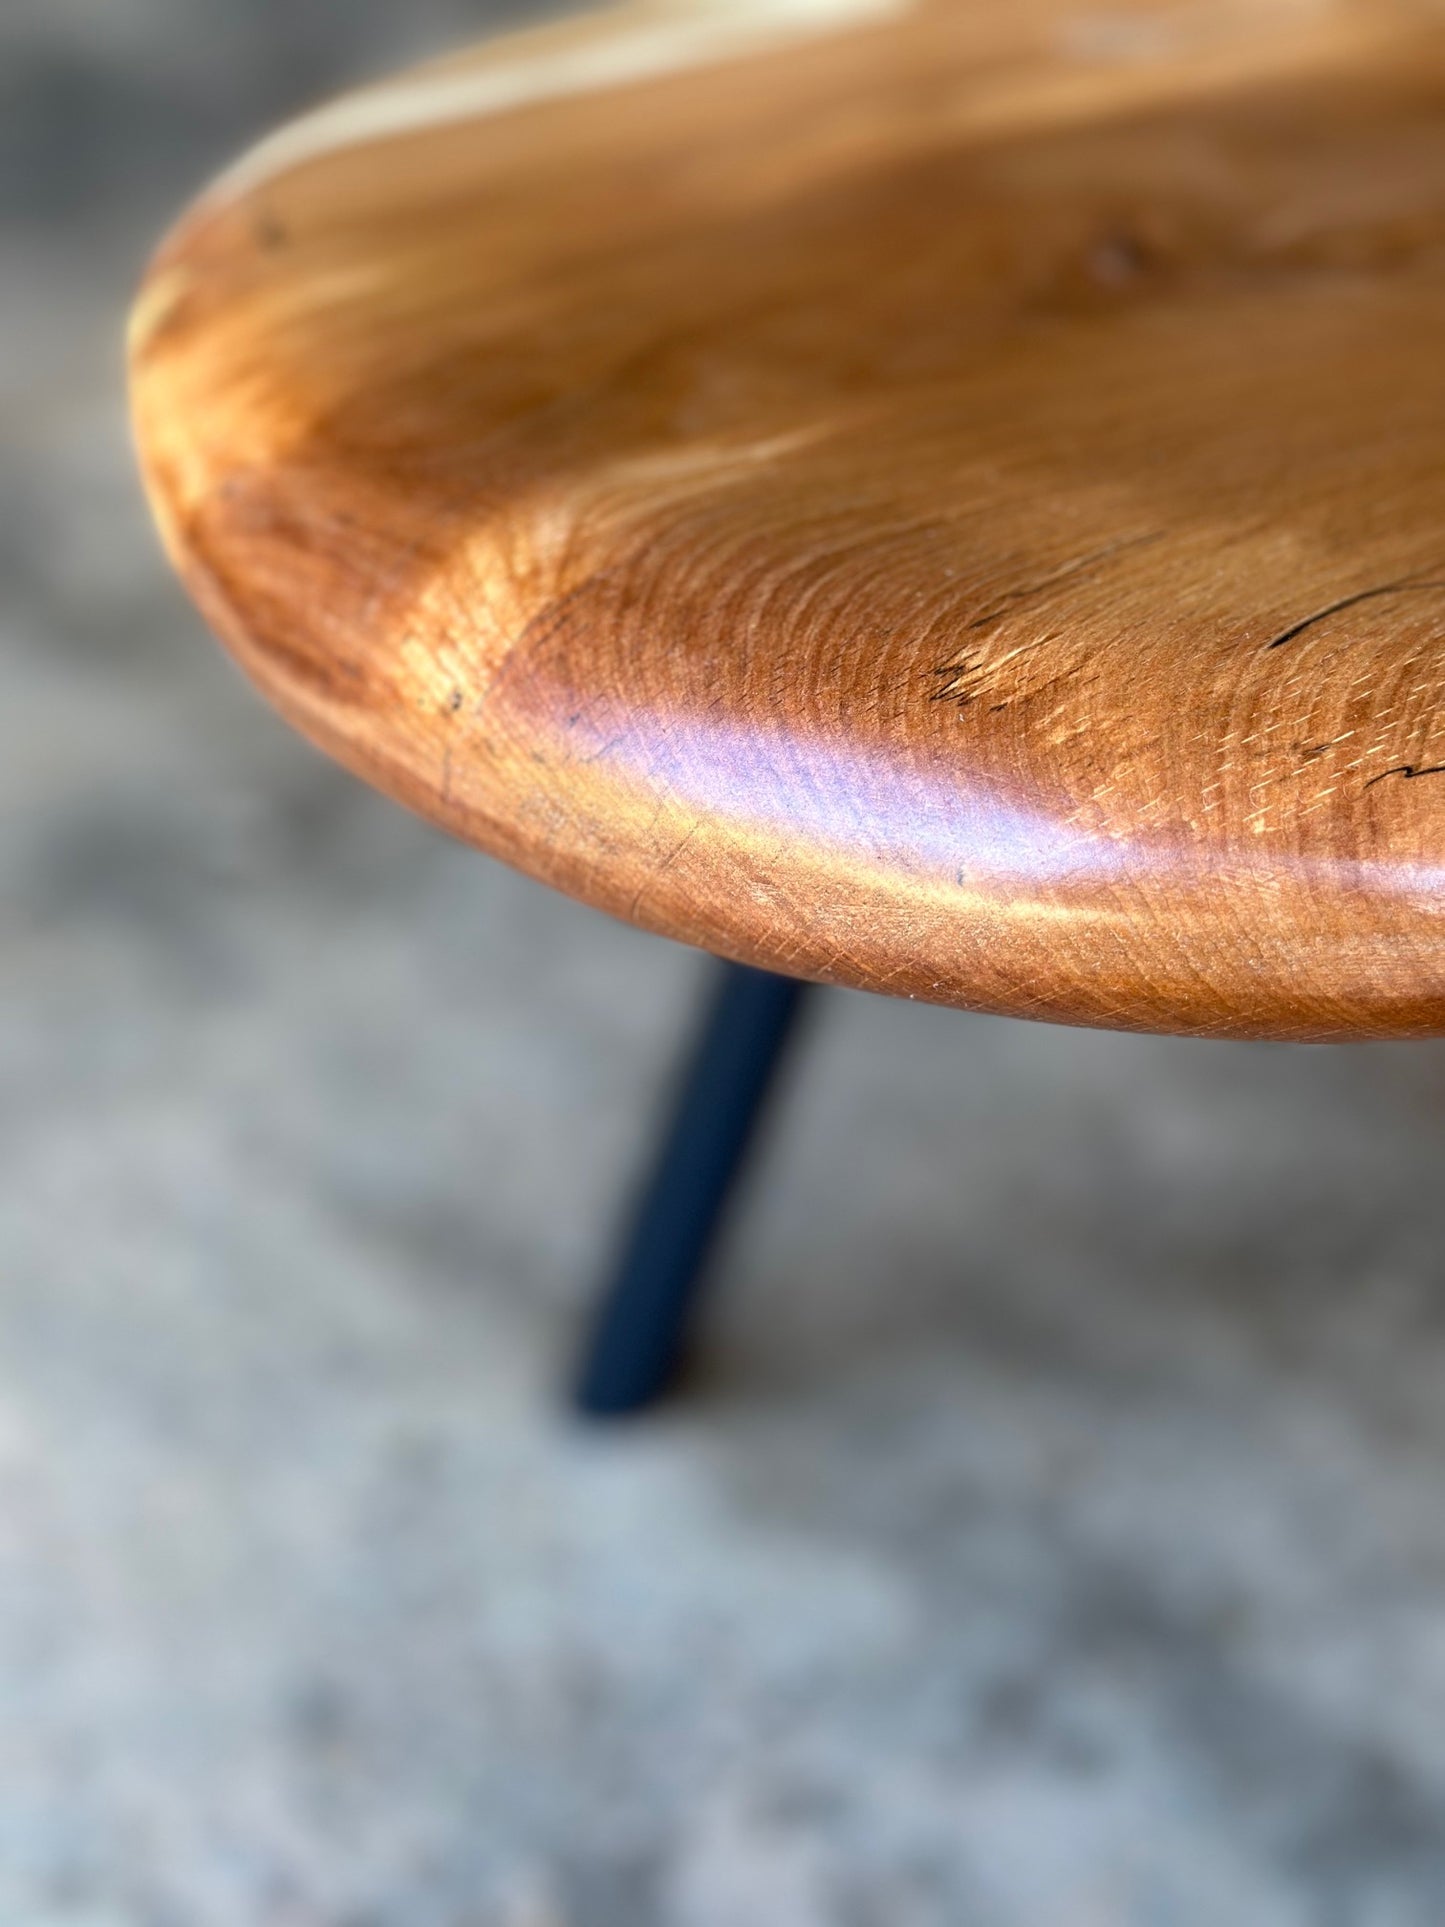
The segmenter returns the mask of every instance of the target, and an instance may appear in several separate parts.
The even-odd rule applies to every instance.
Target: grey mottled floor
[[[120,306],[144,235],[197,172],[294,98],[486,17],[456,1],[248,7],[179,0],[6,0],[0,16],[0,1131],[0,1927],[1441,1927],[1445,1899],[1445,1054],[1212,1047],[1032,1029],[838,996],[827,1006],[733,1251],[694,1401],[651,1427],[604,1439],[574,1432],[550,1400],[588,1270],[696,976],[695,960],[568,905],[447,844],[325,767],[267,716],[220,661],[161,574],[130,480],[115,367]]]

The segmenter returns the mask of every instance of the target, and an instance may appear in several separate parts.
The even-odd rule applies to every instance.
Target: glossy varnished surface
[[[220,184],[167,243],[141,296],[132,335],[137,420],[151,491],[172,552],[213,624],[287,715],[356,770],[464,836],[566,889],[653,928],[786,971],[998,1011],[1142,1028],[1309,1038],[1445,1031],[1445,15],[1427,0],[1270,0],[1132,6],[795,3],[726,13],[640,9],[482,52],[293,131]]]

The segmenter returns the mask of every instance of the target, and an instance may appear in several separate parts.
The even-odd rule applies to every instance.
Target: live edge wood
[[[1427,0],[1110,0],[1106,11],[1062,2],[757,0],[749,11],[637,9],[499,45],[335,109],[261,150],[201,201],[158,255],[133,320],[134,411],[151,495],[171,552],[214,627],[288,718],[366,778],[482,848],[636,923],[785,972],[1021,1016],[1201,1034],[1323,1039],[1445,1033],[1445,17]]]

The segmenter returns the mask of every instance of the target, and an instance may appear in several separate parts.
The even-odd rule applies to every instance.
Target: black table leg
[[[600,1301],[584,1351],[575,1391],[576,1406],[590,1417],[619,1416],[639,1410],[663,1394],[678,1363],[709,1252],[808,988],[801,983],[740,965],[722,964],[697,1038],[684,1071],[654,1167],[640,1195],[618,1265]]]

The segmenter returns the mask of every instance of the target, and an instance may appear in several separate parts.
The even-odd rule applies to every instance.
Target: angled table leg
[[[653,1168],[642,1189],[614,1272],[599,1302],[582,1358],[573,1398],[580,1412],[595,1417],[619,1416],[641,1409],[663,1394],[678,1364],[708,1256],[803,1003],[807,985],[735,964],[722,964],[680,1084]]]

